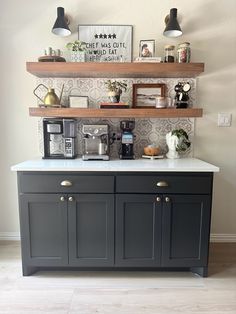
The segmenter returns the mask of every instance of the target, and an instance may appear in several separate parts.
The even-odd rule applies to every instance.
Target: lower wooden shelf
[[[177,118],[198,117],[202,117],[204,111],[200,108],[191,108],[183,109],[167,108],[163,109],[149,108],[135,108],[125,109],[104,109],[88,108],[84,109],[78,108],[48,108],[30,107],[29,112],[30,116],[39,117],[53,117],[76,118]]]

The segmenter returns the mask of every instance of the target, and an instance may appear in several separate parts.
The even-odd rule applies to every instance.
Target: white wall
[[[49,46],[63,49],[66,43],[77,38],[77,24],[132,24],[134,28],[134,57],[138,54],[139,39],[156,39],[158,55],[162,55],[164,44],[176,44],[188,40],[191,44],[193,62],[205,62],[206,72],[198,78],[198,92],[199,106],[204,108],[204,117],[196,120],[196,133],[195,156],[221,167],[221,172],[215,176],[213,207],[212,232],[220,234],[236,234],[236,213],[234,200],[236,188],[236,146],[235,142],[236,92],[236,20],[235,16],[236,6],[236,0],[200,0],[196,1],[180,0],[150,0],[145,2],[140,0],[122,0],[116,1],[98,0],[94,1],[80,0],[42,1],[22,0],[9,0],[2,3],[0,15],[0,36],[1,40],[0,61],[0,89],[0,112],[1,156],[0,171],[1,175],[0,186],[0,234],[19,231],[16,174],[10,172],[10,166],[19,162],[39,155],[37,133],[37,119],[28,116],[28,107],[37,104],[32,92],[36,85],[36,78],[26,72],[25,67],[26,61],[36,61],[42,50]],[[73,35],[68,38],[59,38],[51,33],[51,27],[56,19],[56,6],[63,6],[68,14],[72,17],[71,26]],[[164,19],[172,7],[178,7],[179,18],[184,34],[180,39],[170,39],[163,37]],[[217,112],[229,112],[233,114],[232,126],[228,128],[217,128]]]

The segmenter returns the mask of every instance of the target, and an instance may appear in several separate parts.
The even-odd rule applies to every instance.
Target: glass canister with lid
[[[164,62],[175,62],[175,46],[173,45],[167,45],[164,47],[164,51],[165,55],[164,58]]]
[[[178,63],[188,63],[190,62],[191,54],[190,44],[189,42],[185,42],[183,43],[182,43],[178,45],[177,54],[177,59]]]

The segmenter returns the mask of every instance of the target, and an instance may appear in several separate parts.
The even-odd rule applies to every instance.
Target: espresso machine
[[[43,121],[43,128],[44,150],[44,154],[43,159],[74,159],[76,156],[75,148],[76,130],[76,120],[72,119],[54,119],[45,118]]]
[[[135,126],[135,121],[125,120],[120,122],[120,127],[122,131],[121,138],[121,144],[120,155],[120,159],[133,159],[135,158],[133,149],[134,143],[134,135],[132,132]]]
[[[109,160],[109,125],[105,124],[91,124],[87,125],[83,125],[82,127],[83,139],[83,152],[82,159],[85,160]]]

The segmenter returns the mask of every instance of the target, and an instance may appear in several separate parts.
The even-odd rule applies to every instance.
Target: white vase
[[[85,62],[85,52],[83,51],[71,51],[71,62]]]

